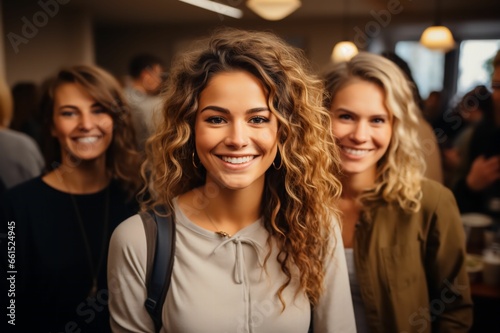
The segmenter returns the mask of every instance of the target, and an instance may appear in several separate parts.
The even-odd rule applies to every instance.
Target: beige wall
[[[89,64],[94,63],[94,51],[92,25],[90,17],[84,13],[75,11],[60,4],[58,10],[52,9],[52,12],[47,12],[33,0],[33,4],[14,7],[12,2],[4,3],[4,19],[3,46],[5,50],[6,75],[7,81],[11,86],[20,81],[33,81],[40,83],[62,66],[77,64]]]

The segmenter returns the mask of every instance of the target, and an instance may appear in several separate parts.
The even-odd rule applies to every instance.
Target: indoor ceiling
[[[443,21],[450,20],[460,21],[475,19],[496,19],[500,22],[500,0],[495,0],[302,0],[302,7],[283,20],[291,21],[296,20],[312,20],[339,17],[345,12],[345,6],[347,2],[349,16],[364,17],[373,16],[373,11],[378,12],[395,6],[403,10],[398,14],[398,18],[409,18],[413,20],[430,21],[434,20],[436,1],[441,3],[441,15]],[[175,0],[71,0],[67,5],[90,13],[98,23],[178,23],[219,21],[236,19],[227,17]],[[246,7],[245,0],[214,0],[221,3],[232,6],[243,10],[241,21],[263,20]]]

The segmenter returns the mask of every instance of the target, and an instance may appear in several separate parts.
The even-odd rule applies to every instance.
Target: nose
[[[369,135],[369,125],[364,122],[360,121],[356,123],[355,124],[352,131],[350,135],[350,139],[358,143],[366,142]]]
[[[80,121],[79,126],[80,130],[84,131],[88,131],[92,129],[95,125],[94,120],[91,114],[86,113],[82,113],[80,117]]]
[[[223,143],[231,147],[237,148],[241,148],[247,146],[249,141],[248,130],[245,125],[239,122],[234,122],[228,129],[228,133]]]

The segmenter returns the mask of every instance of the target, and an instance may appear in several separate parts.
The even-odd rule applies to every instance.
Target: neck
[[[63,157],[63,164],[53,172],[58,181],[61,185],[63,191],[75,194],[95,193],[106,187],[109,183],[110,177],[105,166],[105,157],[90,161],[81,161],[76,165],[68,160],[68,158]]]
[[[212,220],[216,222],[221,229],[225,231],[232,229],[230,233],[232,234],[257,220],[260,216],[261,212],[262,190],[259,194],[255,193],[255,189],[251,187],[242,190],[234,191],[220,188],[214,183],[207,183],[202,189],[207,199],[206,211]],[[207,189],[219,188],[218,195],[209,195],[210,191],[207,191]]]
[[[342,192],[341,197],[347,200],[352,199],[356,199],[363,192],[367,189],[373,186],[375,182],[375,177],[376,169],[370,170],[363,173],[351,174],[345,174],[341,180],[342,184]]]

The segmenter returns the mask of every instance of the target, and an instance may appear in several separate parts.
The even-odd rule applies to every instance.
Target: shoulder
[[[22,146],[23,148],[38,152],[39,150],[35,141],[29,136],[23,133],[15,131],[9,129],[5,129],[0,131],[0,135],[1,139],[9,142],[9,145]]]
[[[60,202],[60,200],[54,200],[53,196],[45,189],[46,185],[42,181],[40,176],[13,186],[4,192],[1,198],[1,203],[3,212],[7,217],[12,218],[20,219],[27,216],[31,213],[38,212],[42,209],[46,210],[55,209]]]
[[[7,190],[5,194],[7,198],[12,197],[23,197],[26,199],[32,199],[32,196],[41,193],[39,192],[48,186],[42,181],[42,176],[37,177],[29,180],[19,184]]]
[[[450,209],[453,205],[455,208],[456,204],[455,198],[451,190],[446,187],[440,183],[429,179],[424,178],[422,182],[422,200],[421,202],[423,210],[434,211],[440,208]]]
[[[422,201],[431,203],[437,201],[444,196],[451,196],[453,195],[450,189],[449,189],[442,184],[436,181],[424,177],[421,184],[422,194]]]
[[[118,225],[113,232],[112,237],[112,241],[115,245],[119,245],[120,247],[131,246],[133,247],[138,246],[142,246],[146,241],[144,228],[143,225],[142,220],[139,214],[135,214],[125,220]]]

